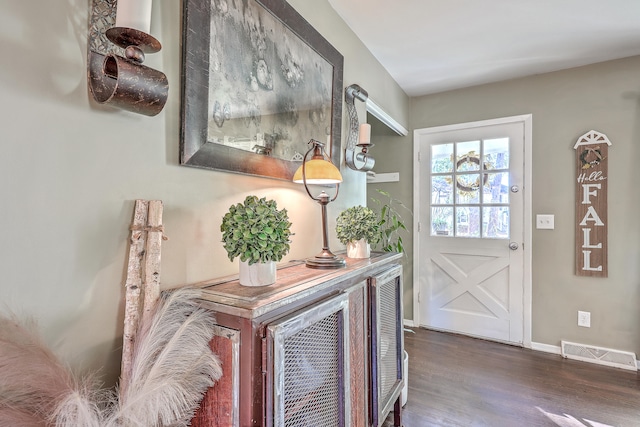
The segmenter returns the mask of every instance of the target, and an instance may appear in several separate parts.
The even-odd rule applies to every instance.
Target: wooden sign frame
[[[608,149],[611,143],[605,134],[592,130],[579,137],[574,147],[576,154],[576,184],[575,249],[575,270],[577,276],[608,277],[608,246],[607,242],[608,228],[607,203],[608,179]]]

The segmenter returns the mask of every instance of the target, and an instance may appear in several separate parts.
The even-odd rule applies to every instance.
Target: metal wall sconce
[[[151,0],[120,0],[120,4],[115,0],[92,0],[88,42],[88,82],[91,93],[98,103],[111,105],[128,111],[154,117],[164,108],[168,95],[168,81],[165,74],[142,64],[146,54],[158,52],[161,48],[160,42],[148,33],[151,9]],[[148,13],[147,24],[131,17],[141,13]]]
[[[362,88],[355,83],[345,89],[345,99],[346,107],[349,117],[349,129],[347,139],[347,145],[345,153],[345,163],[352,169],[365,172],[372,170],[375,164],[375,160],[368,152],[373,145],[370,140],[371,126],[365,123],[359,125],[357,113],[355,107],[355,99],[365,102],[368,98],[368,93]]]

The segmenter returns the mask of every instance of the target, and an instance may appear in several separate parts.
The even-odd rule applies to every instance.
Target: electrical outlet
[[[578,326],[590,328],[590,312],[580,311],[578,311]]]
[[[554,229],[554,215],[550,214],[539,214],[537,215],[536,216],[536,228],[539,229]]]

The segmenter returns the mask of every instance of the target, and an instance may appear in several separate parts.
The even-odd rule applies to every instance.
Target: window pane
[[[432,204],[436,205],[441,204],[453,204],[453,178],[450,174],[446,176],[432,176],[431,197]]]
[[[480,237],[480,207],[458,207],[456,210],[456,236],[461,237]]]
[[[463,174],[456,176],[456,202],[462,204],[475,203],[479,203],[479,198],[480,174]]]
[[[484,157],[485,169],[491,170],[492,169],[508,169],[509,165],[509,138],[500,138],[498,139],[484,140]]]
[[[508,239],[509,237],[509,207],[483,207],[483,237],[487,238]]]
[[[490,173],[484,175],[483,199],[483,203],[509,203],[509,173],[504,172],[502,173]]]
[[[509,154],[510,142],[508,136],[483,140],[473,140],[434,145],[431,146],[431,223],[431,236],[453,236],[467,238],[509,239],[510,189]]]
[[[432,145],[431,150],[432,150],[431,161],[432,173],[448,173],[453,171],[453,143],[448,144]]]
[[[480,141],[471,141],[467,142],[463,142],[457,143],[457,153],[456,172],[476,171],[480,170]]]
[[[433,207],[431,210],[431,235],[453,236],[452,228],[453,230],[453,207]]]

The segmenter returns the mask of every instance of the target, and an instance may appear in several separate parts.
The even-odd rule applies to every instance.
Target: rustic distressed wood
[[[216,326],[213,338],[210,343],[210,347],[213,353],[217,355],[221,363],[223,373],[220,379],[206,393],[197,412],[191,422],[191,427],[239,427],[239,405],[237,392],[239,377],[238,367],[240,335],[239,331]]]
[[[576,152],[576,188],[575,245],[576,249],[575,260],[575,271],[577,276],[607,277],[608,273],[607,237],[608,227],[607,204],[608,180],[608,146],[611,144],[605,135],[592,130],[579,138],[575,146]]]
[[[142,283],[141,265],[144,257],[146,238],[146,231],[143,229],[147,222],[149,201],[140,200],[136,200],[130,235],[127,274],[125,282],[125,307],[121,372],[119,387],[124,391],[130,378],[132,357],[134,346],[136,333],[138,328],[142,305],[140,299]]]
[[[333,270],[312,269],[305,266],[303,262],[290,263],[278,269],[277,281],[274,285],[259,287],[246,287],[239,284],[237,275],[201,282],[191,285],[202,290],[202,300],[211,302],[217,311],[251,319],[255,319],[269,313],[285,310],[292,304],[313,295],[317,295],[333,287],[337,284],[349,281],[355,281],[371,275],[380,270],[381,265],[397,262],[403,254],[393,253],[379,253],[372,253],[370,259],[356,259],[346,258],[346,268]]]
[[[147,224],[147,236],[145,249],[144,272],[144,281],[143,286],[144,298],[142,320],[144,322],[150,321],[155,306],[160,295],[161,246],[163,235],[162,219],[163,207],[162,201],[157,200],[149,201],[149,210]]]
[[[325,270],[309,269],[302,263],[292,263],[278,269],[278,281],[274,285],[256,288],[249,288],[239,285],[237,275],[191,285],[201,290],[201,306],[212,311],[218,325],[238,331],[240,338],[239,373],[240,379],[236,390],[239,397],[239,426],[269,426],[270,412],[266,404],[269,384],[264,380],[272,367],[268,364],[267,326],[284,317],[316,305],[341,292],[350,292],[349,307],[366,312],[366,306],[361,299],[366,297],[359,290],[368,278],[388,270],[400,260],[402,254],[388,253],[373,253],[370,259],[348,259],[346,268],[338,270]],[[349,324],[350,354],[353,358],[362,353],[368,361],[369,347],[361,343],[363,339],[368,339],[366,313],[356,319],[351,311]],[[358,390],[358,395],[351,394],[351,411],[362,411],[368,391],[366,386]],[[350,414],[354,426],[369,425],[367,410],[358,414]],[[350,371],[349,379],[361,385],[364,380],[362,375],[368,375],[368,370],[359,374]],[[200,425],[214,425],[201,418]],[[353,342],[361,342],[354,347]]]
[[[349,296],[350,328],[351,376],[350,380],[351,386],[351,426],[356,427],[364,427],[368,425],[368,401],[367,397],[368,393],[368,379],[367,375],[368,369],[368,361],[366,348],[367,344],[367,329],[363,326],[367,324],[366,299],[367,297],[366,288],[366,282],[362,281],[361,285],[355,287],[351,290]]]

